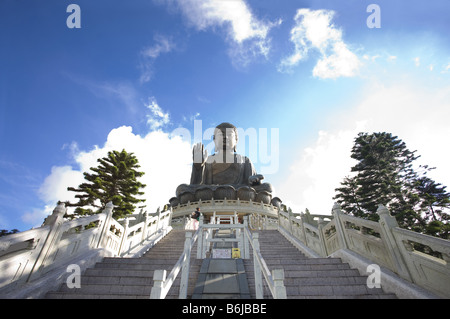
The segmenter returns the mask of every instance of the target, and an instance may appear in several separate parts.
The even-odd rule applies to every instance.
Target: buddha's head
[[[220,124],[215,128],[213,137],[215,144],[215,151],[217,152],[220,150],[226,151],[227,150],[231,150],[236,153],[236,148],[238,140],[238,132],[236,127],[229,123],[225,122]]]

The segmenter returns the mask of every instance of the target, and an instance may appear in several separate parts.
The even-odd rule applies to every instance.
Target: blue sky
[[[74,198],[65,188],[78,185],[82,180],[82,172],[96,165],[95,159],[105,156],[108,150],[123,148],[136,153],[145,173],[149,211],[163,205],[173,196],[177,185],[189,181],[191,144],[194,136],[194,121],[201,121],[202,132],[224,121],[231,122],[249,134],[256,131],[257,146],[242,137],[239,151],[250,156],[256,167],[275,188],[276,195],[297,212],[307,207],[315,214],[329,214],[335,189],[349,172],[352,163],[349,157],[353,140],[359,131],[389,131],[405,141],[408,147],[422,155],[420,162],[437,167],[432,178],[445,185],[450,185],[448,138],[450,134],[450,47],[448,14],[450,5],[447,0],[419,1],[400,1],[202,0],[66,1],[24,1],[2,0],[0,4],[0,229],[26,229],[40,224],[58,201]],[[373,3],[381,9],[381,28],[368,28],[366,6]],[[66,21],[70,14],[65,10],[73,2],[81,8],[81,28],[68,28]],[[191,139],[180,139],[175,132],[190,131]],[[205,145],[211,142],[205,135]]]

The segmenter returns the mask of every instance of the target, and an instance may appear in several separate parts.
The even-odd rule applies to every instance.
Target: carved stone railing
[[[248,228],[249,227],[244,227],[244,233],[246,238],[250,243],[253,250],[253,262],[254,266],[255,286],[255,291],[256,299],[264,299],[263,288],[263,283],[262,278],[264,277],[266,284],[274,299],[287,299],[286,288],[284,285],[284,269],[281,268],[270,271],[260,251],[259,240],[259,233],[256,232],[252,234]]]
[[[154,284],[151,290],[150,299],[164,299],[170,290],[175,280],[180,272],[181,270],[181,275],[179,293],[179,299],[186,299],[187,297],[189,275],[191,254],[192,248],[197,240],[198,234],[201,228],[193,234],[188,231],[185,234],[185,243],[183,252],[169,274],[168,276],[165,269],[155,270],[153,278]]]
[[[210,249],[210,244],[216,242],[237,242],[242,258],[246,259],[250,258],[250,247],[253,251],[253,257],[255,280],[255,294],[257,299],[263,299],[264,295],[263,286],[263,277],[271,294],[274,299],[286,299],[286,289],[284,285],[284,270],[280,268],[270,271],[260,251],[259,244],[259,233],[255,232],[252,234],[248,227],[248,217],[244,216],[243,224],[237,223],[237,215],[217,215],[215,213],[209,224],[203,224],[203,216],[200,216],[199,226],[193,236],[191,231],[186,231],[184,250],[176,263],[168,275],[166,270],[155,270],[154,275],[154,284],[151,291],[150,299],[164,299],[172,286],[179,273],[181,272],[179,299],[186,299],[187,297],[189,268],[192,248],[197,240],[197,259],[205,259]],[[212,230],[220,230],[227,229],[234,230],[236,235],[235,238],[214,238]],[[221,224],[220,221],[226,221],[226,224]]]
[[[326,257],[334,254],[342,250],[350,251],[372,262],[388,269],[402,278],[430,291],[439,296],[450,299],[450,241],[418,233],[400,228],[395,218],[391,216],[386,208],[381,204],[377,212],[380,217],[380,222],[369,221],[342,213],[338,204],[333,207],[332,216],[325,216],[315,215],[318,220],[316,227],[308,223],[302,217],[298,218],[284,211],[279,211],[279,228],[291,241],[295,241],[300,247],[312,257]],[[419,245],[427,248],[428,253],[415,250]]]
[[[66,272],[67,264],[77,264],[81,270],[93,265],[105,256],[138,256],[147,250],[170,230],[171,209],[163,212],[158,211],[153,217],[143,213],[139,223],[129,219],[125,219],[120,222],[112,218],[113,205],[109,202],[105,209],[102,213],[67,221],[63,217],[66,212],[64,204],[58,205],[50,216],[46,220],[42,227],[6,236],[0,238],[0,296],[7,298],[15,297],[20,298],[26,298],[39,297],[51,287],[57,285]]]
[[[182,205],[180,204],[172,208],[173,212],[173,218],[188,216],[199,207],[203,214],[207,213],[211,214],[215,213],[228,213],[232,214],[236,212],[243,214],[251,214],[255,213],[274,218],[278,218],[278,208],[270,204],[265,204],[262,202],[246,201],[238,199],[236,200],[215,200],[210,200],[191,202]]]

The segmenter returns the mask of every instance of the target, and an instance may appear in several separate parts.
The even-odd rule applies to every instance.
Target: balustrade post
[[[125,249],[125,247],[127,243],[129,228],[129,219],[127,218],[125,218],[123,228],[124,226],[124,230],[118,252],[118,256],[121,256],[122,253]]]
[[[105,208],[101,214],[105,214],[105,218],[103,223],[103,227],[98,243],[97,248],[106,248],[108,243],[109,235],[109,230],[110,230],[113,211],[114,206],[112,202],[108,202]]]
[[[201,213],[199,223],[199,230],[197,242],[197,259],[203,259],[203,236],[204,238],[203,229],[203,216]]]
[[[290,209],[288,209],[288,215],[289,227],[289,231],[292,236],[293,234],[293,230],[292,215],[292,210]]]
[[[209,239],[211,235],[210,231],[212,230],[208,228],[207,233],[208,234],[203,234],[203,239],[202,248],[201,252],[202,252],[201,258],[203,259],[206,258],[206,253],[209,247],[208,239]],[[201,215],[200,218],[198,227],[199,229],[202,228],[203,230],[204,219],[203,215]]]
[[[272,272],[272,276],[274,283],[274,291],[275,295],[274,298],[277,299],[287,299],[286,287],[284,285],[284,277],[285,279],[284,269],[274,269]]]
[[[347,237],[346,236],[345,228],[341,220],[340,215],[342,214],[339,203],[335,203],[332,209],[332,213],[334,217],[335,222],[335,226],[338,238],[340,248],[343,249],[348,249]]]
[[[282,208],[278,207],[277,212],[277,219],[278,231],[281,227],[282,229],[281,221],[280,216],[281,218],[281,212],[280,214],[281,209]]]
[[[323,217],[319,217],[318,226],[319,237],[321,250],[322,250],[322,256],[327,258],[328,254],[326,247],[325,239],[323,233],[323,228],[325,224]]]
[[[148,230],[148,213],[146,210],[143,215],[143,220],[142,222],[144,223],[143,228],[141,242],[141,244],[143,244],[145,240],[149,237],[149,234],[147,234]]]
[[[245,259],[249,259],[250,257],[250,253],[249,240],[245,234],[245,229],[249,228],[248,227],[248,216],[244,216],[244,229],[243,233],[244,237],[244,251],[243,258]]]
[[[304,225],[306,218],[304,213],[302,213],[300,214],[299,227],[299,232],[298,236],[293,236],[296,237],[305,244],[307,245],[307,240],[306,233]]]
[[[185,256],[184,260],[182,264],[182,268],[181,279],[180,284],[179,299],[186,299],[187,297],[187,293],[189,274],[190,263],[191,249],[191,245],[192,233],[190,232],[186,232],[185,235],[184,252]]]
[[[53,211],[52,215],[48,216],[43,225],[50,225],[50,229],[44,243],[38,256],[35,261],[33,266],[27,279],[27,281],[31,281],[37,277],[39,272],[44,268],[47,261],[54,252],[57,247],[57,243],[61,236],[61,226],[64,221],[63,217],[66,212],[66,208],[64,203],[60,203]]]
[[[262,275],[261,266],[259,265],[257,253],[260,249],[259,242],[259,233],[256,232],[252,234],[253,249],[254,247],[253,255],[254,271],[255,281],[256,299],[263,299],[263,288]]]
[[[158,232],[160,228],[160,224],[161,214],[160,207],[158,207],[157,210],[157,217],[158,215],[157,219],[156,228],[156,232]]]
[[[167,271],[165,270],[156,270],[155,269],[153,278],[154,284],[151,290],[150,299],[162,299],[164,283],[166,279]]]
[[[398,227],[398,223],[394,217],[390,215],[389,210],[383,205],[379,205],[377,211],[380,218],[379,222],[381,230],[381,236],[391,256],[392,261],[397,273],[403,278],[412,281],[412,278],[405,261],[402,255],[401,250],[398,246],[393,233],[391,229]]]

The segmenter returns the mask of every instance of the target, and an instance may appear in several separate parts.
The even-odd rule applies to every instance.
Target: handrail
[[[255,274],[255,279],[256,299],[263,299],[262,283],[261,276],[261,272],[264,277],[271,293],[274,299],[287,299],[286,290],[284,283],[284,269],[276,269],[271,273],[260,251],[258,237],[259,239],[259,234],[255,233],[252,235],[248,227],[245,227],[244,230],[245,235],[248,239],[253,249],[254,262]]]
[[[154,285],[151,291],[150,299],[164,299],[172,286],[181,269],[182,271],[182,276],[180,286],[179,299],[186,299],[187,293],[188,280],[189,268],[189,263],[191,255],[191,251],[194,244],[197,239],[200,228],[193,234],[193,236],[191,232],[186,232],[186,237],[185,244],[183,252],[167,277],[166,276],[166,270],[155,270],[154,275]]]

